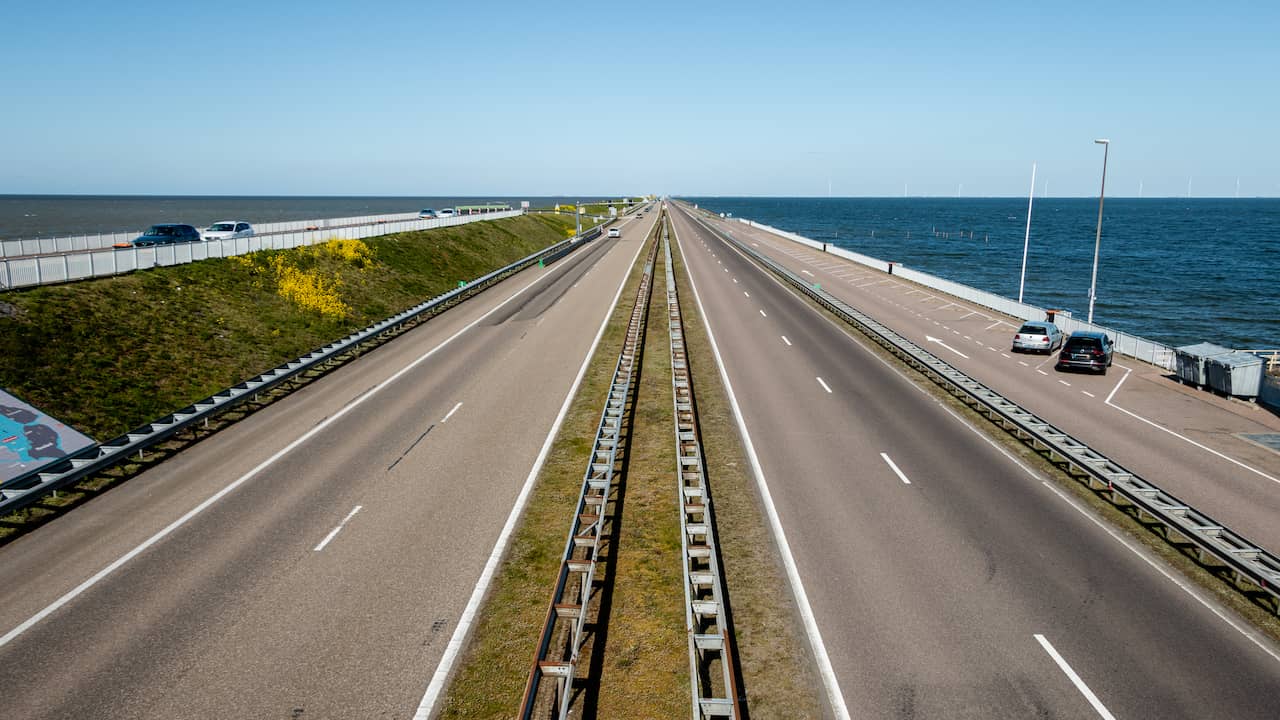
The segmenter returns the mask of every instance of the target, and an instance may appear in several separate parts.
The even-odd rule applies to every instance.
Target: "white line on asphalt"
[[[750,296],[748,292],[744,291],[744,296],[749,298]]]
[[[350,403],[220,490],[92,576],[1,637],[1,648],[42,620],[178,529],[236,489],[321,432],[464,334],[483,322],[517,297],[544,280],[553,277],[556,269],[571,267],[568,265],[560,265],[552,271],[539,276],[494,307],[453,334]]]
[[[799,612],[825,687],[828,699],[837,720],[849,720],[850,715],[805,590],[793,555],[747,426],[720,353],[714,332],[691,272],[686,268],[685,273],[688,277],[699,311],[706,325],[708,338],[740,432],[781,557]],[[675,232],[677,244],[680,236]]]
[[[905,484],[911,485],[911,482],[886,453],[881,452],[880,455],[890,468],[900,479]]]
[[[1019,360],[1018,363],[1023,366],[1025,367],[1029,367],[1029,365],[1027,362]]]
[[[767,317],[767,315],[763,309],[759,310],[759,311],[762,316],[763,317]]]
[[[983,329],[986,330],[990,330],[995,327],[1001,324],[1001,321],[996,321],[991,324],[985,328]]]
[[[1058,380],[1059,383],[1064,385],[1070,387],[1070,383],[1064,380],[1059,379],[1061,380]]]
[[[739,282],[737,278],[734,278],[733,281],[735,284]]]
[[[1005,353],[1000,353],[1001,357],[1008,359],[1012,357]]]
[[[1106,720],[1115,720],[1114,716],[1106,708],[1092,691],[1045,637],[1039,633],[1033,636],[1067,676],[1100,716]]]
[[[782,338],[782,339],[788,346],[792,346],[792,344],[790,340],[784,335],[780,337]]]
[[[971,336],[966,335],[962,337],[967,340],[971,340],[972,339]]]
[[[536,480],[548,455],[553,441],[558,433],[575,395],[584,377],[591,359],[603,335],[611,316],[630,274],[628,271],[620,284],[595,337],[550,429],[490,555],[428,686],[414,716],[414,720],[428,720],[432,713],[475,618],[482,600],[485,596]],[[640,243],[628,268],[633,267],[644,244]]]
[[[1093,393],[1086,391],[1080,391],[1085,395],[1091,397],[1096,397]]]
[[[1048,375],[1048,373],[1038,368],[1036,368],[1036,372],[1043,375]]]
[[[1081,505],[1049,482],[1042,479],[1042,484],[1070,506],[1134,554],[1176,586],[1182,590],[1276,661],[1280,663],[1280,655],[1268,642],[1263,640],[1254,632],[1225,613],[1214,603],[1202,596],[1200,591],[1190,585],[1182,578],[1165,569],[1162,562],[1158,562],[1149,556],[1149,552],[1118,532],[1102,520],[1094,516],[1094,511]],[[1034,474],[1029,468],[1028,473]]]
[[[441,421],[441,424],[446,423],[463,404],[463,402],[458,402],[444,417]]]
[[[807,270],[801,270],[801,272],[810,276],[813,277],[814,275],[813,273]]]
[[[997,348],[993,346],[988,346],[987,349],[993,352],[998,352]]]
[[[343,528],[352,517],[362,509],[362,506],[356,505],[348,514],[312,551],[318,552],[322,550]]]
[[[729,271],[729,269],[728,268],[724,268],[724,272],[728,273]]]
[[[824,380],[820,376],[816,378],[817,381],[829,394],[833,392]]]
[[[1131,368],[1124,367],[1126,372],[1107,397],[1104,403],[1138,420],[1212,454],[1250,472],[1276,483],[1280,483],[1280,478],[1275,477],[1198,442],[1113,403],[1112,399],[1132,372]]]

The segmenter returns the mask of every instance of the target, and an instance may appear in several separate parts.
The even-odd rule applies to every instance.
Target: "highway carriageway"
[[[740,424],[796,593],[836,717],[1273,718],[1280,691],[1280,650],[1251,627],[988,436],[989,429],[972,425],[835,321],[817,310],[674,203],[675,233],[739,412]],[[1058,399],[1064,410],[1080,413],[1077,424],[1110,413],[1136,425],[1126,433],[1151,441],[1165,434],[1105,403],[1120,397],[1131,412],[1149,411],[1149,391],[1137,368],[1098,378],[1037,374],[1031,356],[1000,357],[1007,350],[948,316],[947,344],[997,367],[988,373],[1010,375],[1021,369],[1053,389],[1098,402],[1083,413],[1070,401]],[[861,292],[889,276],[840,283],[834,273],[857,270],[813,254],[814,266],[782,253],[797,247],[718,222],[737,238],[787,261],[879,316],[888,314]],[[1125,450],[1119,429],[1094,433],[1113,436],[1119,461],[1136,465]],[[921,294],[902,288],[896,302],[924,304]],[[1160,458],[1158,468],[1196,461]],[[953,312],[941,299],[933,303],[935,313]],[[1108,395],[1126,377],[1125,391]],[[1093,379],[1111,384],[1099,393]]]
[[[0,550],[0,682],[4,689],[4,716],[18,718],[117,717],[365,718],[413,716],[425,703],[429,682],[452,662],[519,508],[656,214],[625,221],[623,239],[593,241],[552,265],[526,270],[252,415]]]

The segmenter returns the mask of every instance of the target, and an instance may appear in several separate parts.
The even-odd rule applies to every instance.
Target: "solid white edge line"
[[[1044,476],[1007,450],[985,431],[934,398],[901,369],[878,355],[872,354],[873,358],[905,381],[911,387],[930,398],[946,413],[993,449],[1019,468],[1029,477],[1038,481],[1062,500],[1163,576],[1198,602],[1230,627],[1235,630],[1276,661],[1280,663],[1280,652],[1271,648],[1264,640],[1244,626],[1235,621],[1177,576],[1164,568],[1147,554],[1144,549],[1131,543],[1087,508],[1078,504],[1049,482]],[[771,275],[762,271],[763,275],[783,288],[788,288]],[[843,327],[837,321],[827,316],[821,316],[836,327]],[[866,348],[865,342],[850,336],[854,343]],[[1118,366],[1127,371],[1132,370],[1124,366]],[[1112,395],[1120,388],[1118,384]]]
[[[319,552],[341,531],[350,519],[363,508],[358,504],[317,546],[312,551]]]
[[[831,388],[825,382],[819,375],[816,379],[818,383],[822,386],[824,390],[830,394],[834,393]]]
[[[704,323],[722,381],[725,386],[730,402],[773,533],[813,652],[833,710],[837,720],[848,720],[850,716],[800,576],[764,474],[722,358],[712,328],[690,269],[686,264],[685,271]],[[683,255],[683,247],[673,221],[672,230]]]
[[[1106,720],[1115,720],[1114,716],[1106,708],[1092,691],[1045,637],[1040,634],[1034,634],[1035,638],[1046,652],[1066,675],[1100,716]]]
[[[441,424],[447,423],[448,420],[454,415],[456,411],[462,407],[463,403],[460,401],[447,413],[441,421]]]
[[[448,677],[468,635],[482,601],[495,574],[510,538],[572,402],[607,326],[638,257],[644,246],[643,241],[638,248],[592,343],[573,383],[531,469],[473,591],[414,715],[414,720],[428,720],[445,687]]]
[[[1280,479],[1220,452],[1198,442],[1113,403],[1112,399],[1130,375],[1133,369],[1121,366],[1126,372],[1104,401],[1105,404],[1129,416],[1209,453],[1270,481],[1280,484]]]
[[[881,452],[880,455],[884,461],[889,467],[899,478],[904,484],[911,485],[910,481],[889,456],[885,452]]]
[[[359,406],[462,335],[478,325],[525,291],[554,274],[554,270],[536,278],[491,309],[329,417],[153,535],[10,631],[0,638],[0,647],[4,646],[149,548],[157,543],[252,478]]]

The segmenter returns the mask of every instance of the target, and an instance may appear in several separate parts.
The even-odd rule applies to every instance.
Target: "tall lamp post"
[[[1101,230],[1103,215],[1103,205],[1105,193],[1105,186],[1107,159],[1109,151],[1109,139],[1096,139],[1094,143],[1104,145],[1104,158],[1097,225],[1095,240],[1095,250],[1093,263],[1091,285],[1089,295],[1089,309],[1087,322],[1092,324],[1095,299],[1096,295],[1096,284]]]

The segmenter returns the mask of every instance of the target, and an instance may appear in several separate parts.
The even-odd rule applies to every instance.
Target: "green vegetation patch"
[[[106,440],[457,286],[459,281],[473,279],[563,239],[573,218],[553,215],[526,216],[286,250],[270,250],[237,257],[142,271],[115,277],[4,293],[3,300],[11,311],[0,313],[0,386],[96,439]]]

